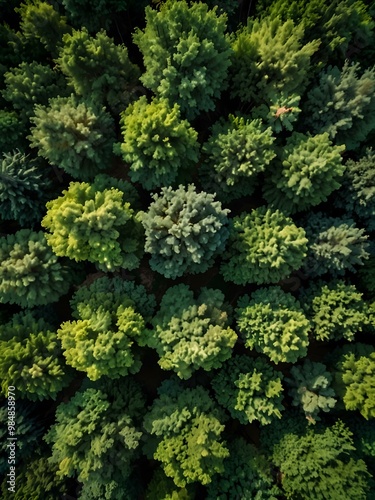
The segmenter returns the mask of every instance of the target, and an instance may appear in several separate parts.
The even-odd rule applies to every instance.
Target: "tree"
[[[46,234],[46,239],[56,255],[68,257],[77,261],[87,260],[94,263],[101,269],[108,271],[120,268],[133,269],[137,267],[143,253],[142,242],[142,228],[137,216],[125,197],[126,193],[118,188],[108,186],[103,189],[103,178],[99,177],[91,184],[87,183],[71,182],[68,189],[63,191],[62,196],[47,203],[47,213],[42,221],[42,226],[50,232]]]
[[[27,229],[22,229],[17,232],[0,238],[0,303],[18,304],[23,307],[30,307],[47,304],[56,301],[63,295],[67,293],[72,283],[76,278],[71,267],[57,257],[50,248],[42,231],[37,232]]]
[[[260,119],[252,120],[230,114],[228,121],[220,121],[214,124],[211,130],[211,135],[207,142],[203,145],[202,150],[206,155],[206,159],[199,171],[204,188],[215,193],[225,201],[251,195],[255,189],[258,174],[264,171],[276,154],[273,149],[274,138],[270,127],[266,128]]]
[[[230,233],[226,251],[223,256],[226,261],[222,263],[221,270],[225,281],[232,281],[237,284],[242,285],[253,283],[259,284],[274,283],[289,276],[292,271],[300,268],[307,253],[307,240],[303,228],[297,227],[291,218],[279,211],[262,206],[249,213],[245,212],[231,220],[229,229]]]
[[[190,6],[184,1],[168,1],[160,7],[160,11],[153,10],[150,6],[146,6],[146,26],[144,30],[137,29],[132,38],[141,51],[146,71],[141,78],[142,83],[159,97],[168,99],[171,105],[178,103],[183,116],[190,120],[198,116],[200,112],[214,110],[214,101],[226,87],[227,72],[230,65],[231,50],[229,41],[225,35],[226,23],[226,15],[216,15],[216,10],[208,10],[207,4],[195,3]]]
[[[236,311],[236,317],[240,335],[245,340],[245,346],[264,354],[270,358],[274,363],[287,362],[293,363],[307,354],[308,338],[312,326],[306,317],[300,304],[290,293],[285,292],[278,286],[265,288],[261,288],[252,293],[250,298],[247,294],[239,299]]]
[[[154,473],[151,480],[148,485],[146,495],[146,500],[193,500],[195,497],[193,493],[194,489],[194,485],[190,485],[186,488],[180,488],[175,485],[172,479],[168,477],[164,474],[163,470],[159,468]]]
[[[289,387],[289,394],[293,399],[292,404],[295,406],[301,406],[308,421],[314,424],[321,418],[318,415],[320,411],[328,412],[336,405],[335,392],[331,386],[332,380],[332,376],[323,363],[317,362],[313,362],[307,357],[302,365],[295,365],[290,369],[291,378],[284,378]]]
[[[122,131],[124,140],[120,147],[124,160],[130,164],[129,176],[133,182],[139,182],[145,189],[149,190],[166,185],[171,185],[182,179],[198,160],[198,153],[199,145],[197,141],[197,133],[189,124],[187,120],[180,120],[180,110],[178,104],[170,105],[166,99],[153,99],[151,103],[147,103],[147,98],[143,96],[134,103],[129,105],[126,110],[121,116]]]
[[[0,109],[0,153],[9,153],[14,149],[15,143],[23,147],[23,142],[27,143],[26,139],[23,138],[26,134],[27,130],[23,121],[19,115],[14,111],[9,111],[5,109]]]
[[[60,403],[56,411],[56,420],[43,439],[52,446],[52,455],[49,460],[53,464],[58,464],[58,477],[71,477],[75,475],[84,486],[80,498],[93,498],[93,491],[102,500],[120,500],[126,497],[128,485],[127,481],[132,472],[133,462],[138,457],[140,440],[142,435],[139,422],[145,402],[140,390],[134,381],[128,377],[116,383],[112,380],[84,386],[66,403]]]
[[[287,213],[294,213],[317,205],[326,200],[331,193],[340,187],[340,181],[345,169],[340,153],[344,150],[346,146],[333,146],[328,133],[319,134],[314,136],[308,136],[295,131],[286,141],[286,145],[280,148],[278,156],[279,161],[273,169],[268,171],[263,189],[264,197],[270,205]]]
[[[107,36],[104,30],[99,31],[95,36],[90,36],[87,30],[84,26],[81,30],[74,30],[72,34],[68,33],[63,37],[63,45],[56,61],[59,67],[76,93],[86,99],[104,105],[108,104],[113,111],[118,113],[124,109],[133,98],[140,74],[139,67],[129,60],[127,48],[123,45],[116,45],[113,39]]]
[[[17,220],[21,226],[31,226],[40,221],[45,210],[45,204],[50,193],[51,185],[50,180],[46,174],[46,169],[42,167],[36,159],[31,158],[18,150],[11,153],[3,153],[0,163],[0,215],[3,220]]]
[[[231,42],[234,55],[231,70],[232,75],[231,84],[231,96],[239,97],[241,101],[250,103],[254,105],[258,105],[263,103],[270,104],[272,100],[272,96],[280,91],[287,95],[297,94],[302,95],[307,83],[310,70],[310,58],[317,50],[319,46],[319,40],[315,40],[303,45],[302,41],[304,33],[303,24],[295,25],[290,18],[284,22],[279,18],[267,17],[263,19],[248,20],[247,25],[239,30],[232,38]]]
[[[220,202],[215,200],[215,195],[203,192],[197,193],[195,186],[191,184],[186,188],[181,185],[175,191],[170,187],[162,187],[160,195],[154,193],[152,202],[147,212],[143,214],[142,221],[146,235],[145,251],[151,254],[150,265],[151,269],[173,279],[186,273],[196,274],[207,271],[213,263],[216,256],[223,251],[229,234],[227,226],[228,222],[227,216],[229,209],[223,209]]]
[[[309,91],[303,106],[303,122],[315,133],[328,133],[330,137],[337,144],[345,144],[347,150],[354,150],[363,142],[371,131],[375,129],[375,67],[366,70],[359,76],[360,67],[358,63],[350,64],[346,61],[342,69],[335,66],[329,66],[321,71],[318,84]]]
[[[252,116],[261,118],[267,126],[271,126],[273,132],[277,134],[282,132],[285,130],[292,132],[294,128],[294,122],[296,122],[301,111],[300,106],[299,108],[301,97],[295,93],[289,95],[282,90],[277,90],[279,91],[271,92],[268,97],[269,101],[270,102],[261,104],[252,110]]]
[[[228,308],[224,303],[224,295],[220,290],[214,289],[202,288],[197,299],[187,285],[181,284],[169,288],[165,293],[161,301],[160,309],[151,321],[153,328],[146,331],[140,342],[156,350],[160,358],[158,363],[163,369],[175,371],[180,378],[185,379],[190,378],[195,370],[202,368],[207,371],[220,367],[224,361],[230,357],[237,338],[235,332],[229,327]]]
[[[68,321],[63,323],[57,333],[58,337],[61,341],[65,357],[68,364],[79,370],[85,371],[91,380],[97,380],[104,376],[114,379],[138,372],[141,366],[140,357],[135,346],[140,342],[145,324],[144,318],[138,311],[150,309],[155,297],[148,297],[143,286],[137,286],[130,282],[123,281],[119,278],[111,279],[104,277],[97,280],[88,287],[82,287],[74,295],[71,301],[71,305],[73,309],[72,315],[78,321]],[[147,300],[149,304],[142,307],[142,303]]]
[[[58,97],[50,99],[48,106],[36,105],[34,109],[35,116],[31,117],[32,126],[28,138],[32,148],[38,148],[38,155],[43,157],[53,165],[60,167],[73,177],[82,180],[90,180],[97,174],[109,168],[110,164],[114,139],[114,123],[112,117],[103,109],[94,104],[78,99],[72,95],[68,97]]]
[[[303,267],[306,274],[311,277],[320,276],[327,273],[335,277],[344,275],[346,271],[356,272],[357,266],[363,266],[365,260],[369,258],[369,254],[367,250],[369,247],[368,236],[363,229],[357,228],[354,220],[347,217],[330,217],[321,212],[316,212],[306,217],[304,227],[309,242],[308,253]]]
[[[214,377],[212,381],[212,386],[219,404],[228,410],[232,417],[239,420],[243,424],[251,423],[255,420],[259,421],[262,426],[268,424],[275,418],[281,418],[281,413],[284,408],[282,404],[283,396],[282,373],[274,370],[267,360],[262,357],[252,358],[245,355],[237,355],[228,360]]]
[[[160,461],[166,475],[172,478],[176,486],[183,488],[189,483],[198,482],[205,485],[211,482],[213,474],[224,472],[223,460],[230,454],[221,436],[225,426],[220,423],[225,420],[225,415],[217,406],[206,389],[200,386],[193,388],[186,388],[179,382],[174,379],[170,379],[163,382],[158,390],[158,395],[144,419],[144,426],[147,432],[156,436],[156,450],[153,455],[155,459]]]

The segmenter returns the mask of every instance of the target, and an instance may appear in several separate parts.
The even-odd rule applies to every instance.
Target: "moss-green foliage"
[[[290,18],[285,23],[278,18],[267,17],[263,19],[248,20],[247,26],[239,30],[232,38],[232,46],[234,53],[232,65],[231,94],[238,97],[243,101],[258,105],[264,102],[270,104],[275,93],[282,91],[286,95],[301,94],[306,86],[310,69],[310,57],[315,53],[319,46],[319,41],[315,40],[303,45],[301,41],[304,34],[303,24],[295,25]]]
[[[272,130],[277,134],[285,130],[293,131],[294,127],[294,123],[298,118],[298,116],[301,111],[300,106],[299,108],[301,97],[296,94],[288,94],[280,90],[281,91],[270,92],[268,99],[268,103],[261,104],[252,110],[252,116],[260,117],[267,125],[271,126]]]
[[[180,106],[181,112],[189,120],[195,118],[200,112],[214,110],[214,103],[226,86],[227,71],[230,64],[231,49],[229,41],[225,35],[226,23],[226,15],[217,15],[215,10],[208,10],[207,4],[199,3],[194,3],[190,6],[184,1],[168,1],[157,11],[148,6],[146,10],[146,27],[142,32],[139,28],[132,37],[142,53],[146,71],[141,77],[141,81],[159,97],[168,99],[172,106],[175,102]]]
[[[129,60],[127,48],[123,45],[116,45],[113,40],[102,30],[94,36],[90,36],[86,28],[79,30],[74,30],[72,34],[64,35],[62,49],[56,62],[70,84],[74,89],[75,93],[87,99],[104,105],[108,104],[113,111],[120,112],[127,106],[132,97],[140,75],[140,69]]]
[[[215,193],[226,201],[250,195],[254,192],[258,174],[263,171],[276,155],[272,147],[274,140],[271,127],[266,128],[260,119],[252,120],[237,116],[230,115],[228,121],[220,121],[212,126],[210,139],[203,145],[202,150],[206,156],[205,162],[200,168],[200,174],[204,188]]]
[[[163,382],[158,391],[159,397],[154,400],[152,405],[144,420],[144,426],[147,432],[157,437],[157,446],[153,457],[162,463],[165,474],[173,479],[175,485],[182,488],[190,483],[197,482],[203,484],[211,483],[213,474],[224,472],[223,460],[230,454],[221,436],[225,426],[221,423],[226,419],[222,410],[218,408],[206,389],[200,386],[193,388],[186,388],[179,382],[171,378]]]
[[[221,366],[223,362],[231,356],[232,349],[237,339],[235,332],[229,327],[228,308],[224,303],[224,295],[221,291],[216,289],[202,288],[198,297],[194,299],[194,295],[187,285],[181,284],[168,289],[161,300],[160,309],[152,320],[153,329],[145,331],[144,343],[157,351],[160,358],[158,362],[163,369],[175,371],[180,378],[186,379],[192,376],[194,371],[201,368],[207,371]]]
[[[17,220],[21,226],[31,226],[40,221],[42,216],[45,211],[45,203],[48,199],[50,188],[50,181],[46,174],[46,170],[40,165],[38,161],[26,155],[20,151],[14,151],[11,153],[3,153],[0,163],[0,215],[3,220]]]
[[[52,446],[51,463],[58,465],[58,476],[77,477],[84,487],[96,493],[96,497],[105,500],[122,500],[126,497],[128,484],[127,480],[132,472],[133,462],[139,452],[139,444],[142,434],[138,422],[145,404],[144,398],[135,382],[127,377],[116,383],[112,381],[105,381],[92,387],[88,386],[77,392],[69,402],[60,404],[56,411],[56,420],[44,438],[46,442]]]
[[[73,177],[82,180],[90,180],[98,173],[110,167],[111,158],[114,139],[114,123],[110,114],[95,104],[78,99],[73,96],[67,97],[58,97],[50,99],[48,106],[36,105],[34,109],[35,115],[30,119],[34,126],[31,127],[31,133],[28,137],[31,148],[37,148],[39,155],[46,159],[53,165],[60,167]]]
[[[215,392],[218,402],[229,411],[232,417],[237,419],[243,424],[252,423],[255,419],[263,425],[269,424],[275,418],[281,418],[281,412],[284,408],[282,404],[283,396],[282,373],[274,370],[267,360],[261,357],[251,358],[245,355],[237,355],[228,360],[212,380],[212,386]]]
[[[250,214],[245,212],[231,220],[229,239],[224,257],[227,261],[222,264],[221,271],[225,280],[244,285],[250,283],[264,284],[277,282],[289,276],[291,272],[300,268],[307,253],[307,240],[304,229],[296,226],[291,218],[279,211],[264,206],[253,210]]]
[[[236,312],[237,324],[241,335],[245,342],[245,346],[267,355],[274,363],[285,362],[293,362],[306,355],[309,342],[308,336],[311,329],[310,323],[306,317],[300,304],[290,293],[285,292],[277,286],[266,288],[261,288],[251,294],[251,298],[247,295],[240,298]]]
[[[307,216],[304,227],[309,242],[308,253],[304,265],[304,272],[309,276],[313,277],[320,276],[327,273],[335,277],[344,275],[346,271],[356,272],[357,268],[363,265],[369,257],[368,249],[369,247],[368,236],[363,229],[358,228],[353,220],[347,217],[330,217],[318,211],[317,213]]]
[[[362,416],[351,412],[345,419],[345,421],[349,426],[354,436],[354,441],[357,451],[361,454],[361,458],[363,458],[367,464],[371,472],[374,473],[375,463],[375,427],[372,420],[363,420]]]
[[[60,344],[52,326],[42,319],[35,319],[30,312],[15,314],[9,322],[0,326],[0,370],[2,393],[6,396],[8,385],[16,386],[17,393],[31,400],[42,400],[46,398],[56,398],[57,393],[71,381],[72,374],[65,365],[63,358]]]
[[[0,152],[11,152],[17,146],[23,143],[23,137],[26,133],[25,125],[19,115],[14,111],[9,111],[4,109],[0,109]]]
[[[186,488],[181,488],[176,486],[171,478],[167,477],[164,473],[162,469],[157,469],[153,475],[151,481],[149,482],[145,498],[148,500],[193,500],[195,497],[192,491],[192,486],[190,485]]]
[[[317,205],[326,200],[331,193],[340,187],[340,180],[346,167],[342,163],[341,152],[345,150],[345,146],[334,146],[327,133],[310,136],[295,132],[287,140],[285,146],[279,149],[279,161],[274,168],[270,168],[263,187],[263,195],[271,205],[288,213],[294,213]]]
[[[212,481],[207,488],[207,500],[226,500],[230,498],[241,500],[259,499],[276,500],[278,494],[280,494],[279,488],[273,484],[270,464],[260,452],[253,445],[248,443],[242,438],[238,438],[228,444],[230,455],[224,461],[224,466],[225,470],[222,474],[214,476]]]
[[[23,229],[13,234],[0,238],[0,302],[20,305],[24,307],[30,307],[47,304],[56,301],[67,292],[75,277],[72,273],[72,269],[63,261],[57,258],[48,245],[43,231],[35,232],[28,229]]]
[[[375,350],[373,346],[365,344],[358,343],[351,345],[345,345],[334,354],[339,357],[335,367],[335,388],[336,392],[342,399],[346,410],[359,411],[364,418],[368,420],[375,417],[375,390],[374,386],[375,368]]]
[[[97,279],[88,287],[82,287],[74,295],[71,301],[73,309],[72,315],[78,321],[68,321],[63,323],[57,333],[62,345],[67,363],[77,369],[87,372],[88,377],[92,380],[97,380],[104,375],[114,379],[139,371],[141,364],[138,354],[135,349],[135,343],[140,340],[144,326],[144,320],[140,312],[151,312],[154,300],[152,296],[148,297],[143,286],[138,286],[117,278],[111,279],[107,277]]]
[[[147,98],[143,95],[139,100],[128,106],[121,119],[123,136],[124,140],[120,147],[124,160],[130,164],[129,176],[133,182],[139,182],[144,188],[149,190],[166,185],[170,185],[174,183],[191,169],[198,160],[198,153],[199,145],[197,141],[197,132],[190,126],[188,121],[180,119],[180,110],[178,104],[170,105],[167,99],[153,99],[151,103],[147,103]]]
[[[320,411],[328,412],[336,405],[335,392],[331,386],[332,380],[332,374],[328,372],[325,365],[319,362],[313,362],[307,358],[302,365],[296,365],[292,367],[290,371],[291,377],[285,379],[289,387],[289,395],[293,398],[292,403],[295,406],[301,406],[308,421],[314,423],[321,418],[318,415]]]
[[[337,421],[332,427],[311,428],[302,436],[292,433],[286,433],[274,448],[272,455],[273,462],[281,470],[281,483],[287,498],[294,499],[309,500],[313,498],[317,500],[335,499],[348,500],[359,499],[363,500],[367,498],[366,494],[369,488],[368,482],[369,476],[365,462],[356,458],[354,453],[355,449],[351,432],[341,421]]]
[[[116,188],[109,188],[101,189],[103,178],[99,177],[98,185],[95,181],[91,184],[87,183],[71,182],[68,190],[64,190],[62,196],[47,203],[47,213],[42,222],[42,226],[48,230],[46,237],[55,254],[79,261],[87,260],[96,264],[101,269],[108,271],[118,268],[134,269],[139,265],[139,261],[143,252],[142,245],[142,227],[129,203],[125,198],[124,192]]]
[[[344,339],[353,341],[357,333],[362,331],[369,323],[368,313],[366,304],[362,298],[363,294],[357,291],[355,285],[347,284],[343,280],[338,280],[327,283],[321,282],[313,283],[307,288],[300,293],[300,300],[312,325],[312,332],[315,338],[319,340],[337,340]]]
[[[145,251],[151,254],[150,267],[166,277],[173,279],[186,273],[196,274],[207,271],[212,265],[216,256],[223,252],[229,234],[227,214],[229,213],[229,209],[223,209],[220,202],[215,200],[215,195],[204,192],[197,192],[194,185],[190,185],[186,188],[181,185],[175,191],[170,187],[163,187],[160,195],[155,194],[147,212],[143,214],[142,219],[146,237]]]
[[[327,132],[336,144],[345,144],[347,150],[356,149],[366,138],[371,131],[375,129],[375,67],[365,70],[358,75],[360,68],[358,63],[352,64],[346,62],[341,70],[336,66],[329,66],[321,72],[318,84],[308,92],[307,98],[302,106],[303,112],[303,122],[314,133]]]

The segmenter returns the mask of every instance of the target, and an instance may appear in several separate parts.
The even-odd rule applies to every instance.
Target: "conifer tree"
[[[301,110],[299,106],[300,105],[301,97],[295,93],[289,95],[282,90],[278,90],[277,92],[270,92],[268,103],[263,103],[252,109],[252,116],[263,120],[266,125],[270,126],[275,134],[278,134],[286,130],[292,132]]]
[[[25,122],[21,119],[20,115],[13,110],[0,109],[0,153],[9,153],[15,149],[15,145],[23,146],[27,144],[25,137],[28,129],[25,126]]]

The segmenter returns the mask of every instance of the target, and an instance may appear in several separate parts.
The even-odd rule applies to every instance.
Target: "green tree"
[[[231,50],[229,41],[225,35],[226,23],[226,15],[217,15],[215,10],[208,10],[207,4],[199,3],[193,3],[190,7],[186,1],[168,1],[161,6],[160,11],[153,10],[150,6],[146,6],[146,26],[143,31],[138,28],[133,37],[134,41],[142,53],[146,71],[141,78],[142,83],[159,97],[168,99],[171,105],[178,103],[182,114],[189,120],[195,118],[200,112],[214,110],[214,103],[226,86],[227,72],[230,65]]]
[[[175,191],[170,187],[163,187],[160,195],[155,194],[147,212],[143,214],[142,219],[146,237],[145,251],[151,254],[150,265],[151,269],[173,279],[186,273],[196,274],[207,271],[213,263],[216,256],[223,251],[229,234],[227,226],[228,222],[227,216],[229,209],[223,209],[220,202],[215,200],[215,195],[204,192],[197,192],[194,185],[180,186]]]
[[[263,103],[252,110],[252,116],[261,118],[265,123],[266,125],[271,126],[273,132],[277,134],[282,132],[285,130],[292,132],[294,128],[294,122],[296,122],[301,111],[300,106],[299,108],[301,97],[295,93],[289,95],[282,90],[278,90],[269,94],[267,103]]]
[[[148,485],[146,495],[146,500],[193,500],[195,497],[192,491],[194,491],[194,485],[190,485],[186,488],[181,488],[176,486],[171,478],[166,476],[162,469],[157,469],[153,475],[151,480]]]
[[[50,99],[48,106],[36,105],[34,109],[36,115],[31,118],[32,125],[28,138],[32,148],[38,148],[38,155],[44,158],[53,165],[60,167],[73,177],[82,180],[90,180],[97,174],[110,167],[114,137],[114,123],[110,114],[95,104],[81,100],[72,95],[68,97],[58,97]]]
[[[277,286],[267,288],[261,288],[252,293],[250,298],[247,294],[240,298],[236,311],[236,316],[238,328],[246,346],[268,356],[274,363],[287,362],[293,363],[307,354],[308,338],[312,326],[306,317],[300,304],[290,293],[285,292]]]
[[[12,110],[0,109],[0,153],[10,153],[15,147],[15,143],[21,147],[27,144],[25,137],[27,132],[27,129],[24,122],[21,118],[19,114]]]
[[[86,183],[71,182],[68,190],[64,190],[62,196],[47,203],[47,213],[42,222],[42,226],[47,229],[46,239],[56,255],[68,257],[77,261],[87,260],[96,264],[101,269],[108,271],[119,268],[134,269],[139,265],[140,258],[143,252],[142,243],[142,227],[137,217],[129,202],[125,200],[126,193],[118,188],[103,187],[102,178],[98,177],[92,184]]]
[[[151,322],[153,328],[146,331],[140,342],[156,350],[160,358],[158,362],[163,369],[175,371],[180,378],[185,379],[190,378],[195,370],[202,368],[207,371],[220,367],[231,355],[237,336],[233,330],[229,327],[228,308],[224,303],[224,296],[222,292],[216,289],[202,288],[197,299],[187,285],[181,284],[169,288],[163,296],[159,310]]]
[[[319,134],[314,136],[308,136],[295,131],[287,140],[285,146],[279,149],[278,160],[273,168],[266,172],[266,178],[263,187],[263,194],[268,203],[286,213],[294,213],[317,205],[326,200],[331,193],[340,187],[340,181],[345,169],[342,163],[341,152],[345,150],[345,146],[334,146],[329,137],[328,133]]]
[[[279,211],[262,206],[249,213],[245,212],[231,220],[229,229],[230,233],[226,251],[223,256],[227,261],[222,263],[221,272],[225,280],[241,285],[252,283],[260,284],[275,283],[289,276],[291,272],[300,268],[307,253],[307,240],[304,229],[296,226],[291,218]]]
[[[121,153],[125,161],[130,164],[129,176],[133,182],[139,182],[145,189],[150,190],[166,185],[173,184],[185,178],[187,174],[198,160],[198,153],[199,145],[197,141],[197,132],[189,125],[188,121],[180,119],[180,110],[178,104],[170,105],[166,99],[153,99],[151,103],[147,103],[147,98],[143,96],[134,103],[129,105],[121,117],[123,141],[120,147]]]

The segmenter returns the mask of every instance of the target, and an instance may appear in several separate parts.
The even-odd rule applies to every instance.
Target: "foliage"
[[[24,307],[30,307],[47,304],[58,300],[62,295],[66,294],[75,277],[72,269],[56,256],[48,245],[43,231],[35,232],[28,229],[22,229],[17,232],[0,238],[0,303],[17,304]]]
[[[147,103],[147,98],[143,95],[138,101],[129,105],[122,115],[122,129],[124,141],[120,147],[124,160],[130,164],[129,176],[133,182],[140,182],[145,189],[149,190],[174,183],[198,161],[198,151],[197,132],[189,125],[188,120],[180,120],[180,112],[178,104],[169,105],[167,99],[154,99],[151,103]]]
[[[138,266],[142,250],[141,225],[129,204],[125,199],[125,194],[118,188],[108,188],[101,190],[102,178],[99,178],[98,184],[95,180],[92,184],[86,183],[71,182],[68,190],[64,190],[62,196],[47,203],[47,213],[42,222],[42,226],[50,232],[46,235],[46,239],[56,255],[68,257],[77,261],[88,260],[96,264],[101,269],[108,271],[118,268],[134,269]]]
[[[325,365],[319,362],[313,362],[307,357],[302,365],[296,365],[292,367],[290,371],[291,377],[285,379],[289,386],[289,394],[293,399],[292,404],[295,406],[301,406],[308,421],[315,424],[316,421],[321,419],[318,415],[319,411],[328,412],[336,405],[335,393],[331,386],[332,380],[332,375],[327,370]]]
[[[299,106],[301,98],[298,94],[287,94],[282,90],[275,92],[270,92],[268,98],[270,102],[261,104],[252,110],[252,116],[259,117],[269,126],[270,126],[275,133],[279,133],[285,130],[293,131],[294,125],[301,110]]]
[[[227,226],[228,222],[227,216],[229,209],[223,209],[220,202],[215,200],[215,195],[203,192],[198,193],[192,184],[186,188],[181,185],[175,191],[170,187],[163,187],[160,195],[154,193],[152,202],[147,212],[143,214],[142,221],[146,234],[145,251],[151,254],[150,265],[151,269],[173,279],[186,273],[196,274],[207,271],[213,263],[216,256],[223,251],[229,234]]]
[[[281,91],[286,95],[298,94],[302,95],[307,83],[310,70],[310,58],[317,50],[320,42],[315,40],[303,45],[302,40],[304,33],[304,28],[302,24],[296,25],[289,19],[283,22],[278,18],[267,17],[262,19],[249,19],[247,25],[238,31],[232,38],[232,46],[234,53],[232,65],[231,96],[238,97],[243,101],[258,105],[263,103],[270,104],[274,94]]]
[[[321,72],[318,85],[309,91],[303,106],[303,122],[315,133],[327,132],[331,138],[338,144],[345,144],[347,150],[356,149],[366,138],[371,131],[375,129],[375,67],[366,70],[358,77],[360,68],[358,63],[350,64],[346,62],[341,70],[336,66],[329,66]]]
[[[274,140],[271,128],[265,128],[260,119],[252,120],[237,116],[230,115],[227,121],[220,121],[214,124],[211,130],[211,135],[207,142],[203,145],[202,150],[206,156],[206,162],[200,166],[200,174],[203,185],[206,189],[217,193],[223,200],[230,200],[251,195],[254,191],[258,174],[264,171],[265,167],[269,164],[276,154],[272,148]]]
[[[193,119],[202,111],[214,110],[214,101],[226,87],[227,72],[230,64],[231,49],[230,44],[224,33],[226,28],[226,15],[216,15],[216,10],[208,10],[207,4],[199,3],[194,3],[190,6],[184,1],[168,1],[157,11],[148,6],[145,11],[146,17],[146,26],[144,30],[137,29],[133,37],[134,41],[141,51],[146,71],[141,78],[142,83],[159,97],[168,99],[171,105],[176,103],[180,106],[181,112],[189,120]]]
[[[362,298],[362,293],[358,292],[355,285],[347,284],[341,280],[336,280],[328,283],[321,282],[313,283],[306,289],[300,293],[300,300],[303,305],[307,315],[311,322],[314,337],[321,341],[328,340],[336,340],[345,339],[349,341],[353,341],[356,334],[364,329],[368,323],[368,313],[366,305]]]
[[[78,321],[68,321],[63,323],[57,333],[58,337],[61,341],[67,363],[77,369],[87,372],[88,377],[92,380],[97,380],[104,375],[114,379],[139,371],[141,364],[138,354],[135,350],[135,342],[140,341],[144,325],[144,320],[137,310],[150,309],[153,297],[148,297],[143,286],[137,286],[117,278],[111,279],[104,277],[97,280],[88,287],[82,287],[74,295],[71,301],[73,309],[72,315]],[[141,303],[149,300],[149,306]],[[140,300],[139,307],[136,299]]]
[[[267,360],[261,357],[251,358],[245,355],[237,355],[228,360],[212,380],[212,385],[219,403],[228,410],[232,417],[238,419],[243,425],[257,420],[263,425],[269,424],[275,417],[281,418],[281,412],[284,408],[282,404],[283,396],[283,387],[281,382],[283,377],[282,373],[274,370]]]
[[[130,475],[132,470],[132,461],[137,457],[139,450],[139,442],[142,435],[138,422],[145,403],[143,396],[134,381],[127,377],[116,383],[112,381],[107,381],[83,388],[74,395],[69,402],[60,404],[56,411],[56,420],[44,438],[46,442],[52,446],[51,463],[58,465],[58,477],[71,477],[75,474],[84,487],[96,491],[97,497],[106,500],[120,500],[126,497],[127,479]]]
[[[307,240],[303,229],[296,226],[291,218],[279,211],[262,206],[249,213],[245,212],[231,220],[229,239],[224,257],[227,261],[222,264],[221,271],[225,280],[244,285],[250,283],[264,284],[277,282],[289,276],[292,271],[300,268],[307,252]]]
[[[333,426],[322,428],[309,428],[303,437],[292,433],[285,434],[273,450],[273,461],[280,469],[282,480],[282,486],[287,498],[310,499],[324,500],[328,498],[344,500],[360,499],[365,500],[368,487],[369,474],[364,462],[355,458],[352,434],[344,424],[338,420]]]
[[[46,175],[45,169],[41,168],[37,161],[20,151],[14,151],[11,153],[3,153],[0,163],[0,215],[3,220],[17,220],[21,226],[31,226],[40,220],[45,209],[44,205],[49,195],[50,185],[50,181]]]
[[[359,271],[360,278],[360,282],[366,291],[371,297],[375,297],[375,256],[372,252],[369,258],[365,263],[363,267]]]
[[[59,342],[52,326],[42,319],[35,319],[30,312],[22,312],[13,316],[10,322],[0,325],[0,372],[2,381],[1,385],[3,394],[7,393],[8,386],[13,385],[17,388],[17,393],[33,401],[48,398],[56,398],[58,392],[70,382],[72,377],[71,373],[65,366]]]
[[[346,271],[356,272],[356,267],[363,265],[365,260],[369,258],[369,254],[367,251],[369,244],[367,241],[368,237],[363,229],[358,228],[353,220],[347,217],[330,217],[320,212],[308,215],[304,227],[309,242],[308,253],[304,265],[304,272],[310,277],[320,276],[328,272],[335,277],[344,275]]]
[[[138,67],[129,60],[127,48],[123,45],[116,45],[112,39],[102,30],[94,36],[90,36],[86,27],[79,30],[74,30],[72,34],[66,34],[63,38],[63,46],[56,61],[59,67],[76,93],[93,102],[101,103],[103,105],[108,104],[113,111],[119,112],[126,107],[134,94],[140,72]]]
[[[234,498],[240,500],[253,499],[276,500],[276,496],[280,493],[278,487],[273,484],[273,480],[271,475],[270,466],[267,461],[252,444],[247,443],[243,438],[238,438],[231,442],[228,446],[230,454],[224,461],[225,470],[222,474],[214,476],[212,481],[207,488],[207,500],[226,500],[229,498]]]
[[[39,156],[45,157],[52,165],[60,167],[73,177],[82,180],[91,180],[98,172],[108,169],[111,157],[114,138],[114,125],[112,117],[102,108],[88,102],[81,101],[72,95],[68,97],[58,97],[50,99],[48,106],[35,105],[35,115],[30,119],[34,125],[31,129],[31,133],[28,137],[32,148],[37,147]]]
[[[0,152],[10,152],[14,149],[15,145],[22,144],[22,138],[25,133],[25,129],[24,124],[19,115],[14,111],[8,111],[4,109],[0,109]]]
[[[144,426],[147,432],[157,437],[157,447],[153,457],[160,461],[166,475],[172,478],[176,486],[183,488],[189,483],[196,482],[207,484],[211,482],[213,474],[224,472],[223,461],[229,454],[224,441],[220,438],[225,426],[220,423],[224,420],[224,413],[218,408],[209,394],[203,387],[187,388],[173,378],[163,382],[158,390],[159,397],[154,400],[152,405],[144,420]]]
[[[247,294],[239,299],[236,314],[237,323],[240,333],[245,341],[245,346],[267,355],[274,363],[287,362],[295,363],[298,358],[306,356],[309,342],[308,336],[311,328],[310,323],[304,314],[300,304],[290,293],[284,292],[278,285],[267,288],[261,288],[252,293],[250,298]]]
[[[175,371],[180,378],[185,379],[190,378],[195,370],[202,368],[207,371],[220,367],[231,355],[233,347],[237,339],[235,332],[229,327],[228,308],[224,303],[224,295],[221,291],[216,289],[202,288],[196,300],[193,293],[186,284],[181,284],[169,288],[162,298],[159,310],[151,322],[154,329],[147,330],[141,341],[156,350],[160,358],[158,363],[163,369]]]
[[[340,154],[345,148],[344,146],[333,146],[328,133],[319,134],[314,136],[307,136],[295,131],[287,140],[285,146],[279,151],[279,162],[276,167],[269,171],[264,184],[263,193],[269,204],[288,213],[292,213],[310,208],[326,201],[328,196],[340,186],[340,180],[345,169]]]
[[[374,387],[375,365],[375,350],[373,346],[365,344],[358,343],[351,345],[346,345],[340,349],[334,354],[339,357],[334,371],[336,393],[341,397],[345,405],[345,409],[351,411],[358,410],[366,420],[375,417],[375,391]]]
[[[180,488],[175,485],[172,479],[166,476],[162,470],[163,469],[157,469],[148,485],[147,491],[145,496],[146,500],[193,500],[194,496],[193,496],[189,487],[190,485],[186,488]]]

